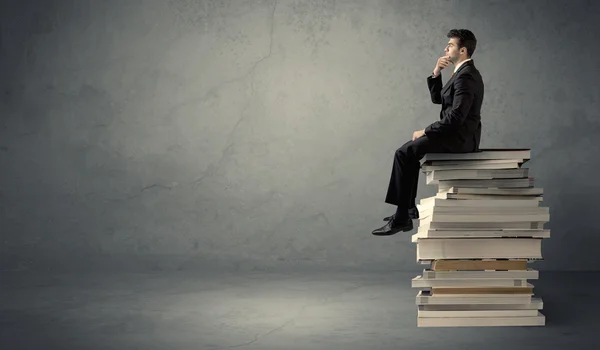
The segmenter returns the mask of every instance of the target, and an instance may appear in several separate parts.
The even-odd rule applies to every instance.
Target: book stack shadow
[[[417,327],[498,326],[544,326],[543,301],[534,291],[532,280],[539,279],[539,271],[530,267],[531,263],[542,259],[542,241],[550,236],[550,230],[544,228],[544,224],[549,222],[549,207],[542,207],[543,189],[534,186],[534,179],[524,165],[530,158],[530,149],[484,149],[471,153],[429,153],[421,161],[421,171],[426,174],[426,184],[439,186],[435,196],[422,199],[417,206],[419,213],[418,232],[411,237],[417,248],[417,261],[428,266],[412,280],[412,287],[419,289],[416,300],[418,310]]]

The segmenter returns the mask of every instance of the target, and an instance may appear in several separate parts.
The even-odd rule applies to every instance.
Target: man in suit
[[[439,58],[431,76],[427,80],[432,102],[441,105],[440,119],[423,129],[414,132],[412,139],[396,150],[387,194],[385,202],[397,206],[396,214],[383,219],[387,222],[384,226],[373,231],[372,234],[378,236],[389,236],[401,231],[409,231],[413,229],[413,219],[419,218],[415,202],[421,160],[426,153],[440,153],[447,152],[454,153],[478,151],[481,137],[481,119],[480,112],[484,95],[484,86],[482,78],[471,57],[475,50],[477,41],[473,33],[466,29],[451,29],[447,35],[449,40],[445,50],[446,55]],[[450,64],[454,65],[454,70],[446,85],[442,86],[441,71]]]

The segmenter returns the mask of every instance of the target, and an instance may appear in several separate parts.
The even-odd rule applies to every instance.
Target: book
[[[506,310],[539,310],[543,309],[543,301],[541,298],[533,297],[525,303],[513,304],[499,304],[501,303],[493,304],[435,304],[437,303],[418,305],[418,309],[424,311],[434,311],[438,313],[438,317],[448,317],[451,313],[444,313],[444,311],[483,311]]]
[[[529,168],[517,168],[515,169],[465,169],[443,170],[433,170],[426,172],[426,184],[436,184],[444,180],[480,180],[503,179],[529,179]]]
[[[423,269],[422,278],[426,280],[450,280],[473,279],[539,279],[539,273],[537,270],[530,268],[525,268],[524,264],[522,269],[506,270],[500,269],[488,270],[484,269],[472,270],[450,270],[446,271],[442,270],[427,269]]]
[[[472,278],[450,279],[445,279],[425,278],[421,275],[420,275],[412,279],[412,287],[425,288],[450,288],[454,291],[456,288],[473,287],[514,287],[527,286],[527,279],[487,278]]]
[[[491,195],[510,196],[511,199],[513,195],[526,196],[539,196],[543,195],[543,188],[537,188],[533,187],[525,188],[489,188],[483,187],[477,188],[463,187],[458,186],[454,187],[451,187],[443,191],[438,191],[438,193],[459,194],[470,194],[487,195]]]
[[[534,259],[542,259],[542,239],[536,238],[429,238],[417,240],[417,260],[467,259],[496,259],[500,258],[523,259],[531,260]]]
[[[531,149],[502,149],[498,148],[496,149],[481,149],[475,152],[455,153],[428,153],[420,160],[421,164],[427,163],[433,161],[439,161],[450,160],[454,161],[459,160],[497,160],[518,159],[522,159],[524,162],[531,159]]]
[[[438,212],[424,212],[422,217],[418,218],[421,224],[426,225],[433,222],[440,223],[463,223],[467,224],[484,223],[495,223],[497,227],[501,227],[503,223],[509,221],[515,223],[522,222],[526,223],[537,222],[549,222],[549,212],[545,213],[540,212],[538,213],[530,212],[532,213],[525,212],[521,214],[508,214],[488,212],[481,214],[454,213],[450,212],[447,213],[441,212],[438,208]]]
[[[533,196],[531,195],[513,195],[491,194],[478,194],[458,193],[438,192],[435,196],[436,198],[445,199],[460,199],[483,200],[492,200],[496,201],[513,200],[534,200],[539,202],[543,201],[543,195],[538,195]]]
[[[436,260],[431,263],[431,270],[436,272],[441,271],[522,271],[527,269],[528,260],[524,259],[454,259],[450,260]]]
[[[419,239],[436,238],[550,238],[550,229],[483,229],[460,230],[446,229],[426,229],[423,227],[419,227],[417,233],[411,236],[411,241],[417,244]]]
[[[532,302],[532,294],[499,294],[495,293],[485,294],[449,294],[433,295],[430,291],[422,290],[418,292],[416,299],[416,305],[442,305],[446,306],[451,305],[492,305],[526,305]]]
[[[532,295],[534,286],[530,283],[528,283],[527,286],[510,287],[502,286],[493,286],[471,287],[432,287],[431,290],[432,295],[459,295],[482,294],[492,294],[496,295],[501,294],[523,294]]]
[[[511,160],[466,161],[434,161],[421,166],[421,170],[425,173],[436,170],[454,170],[487,169],[515,169],[520,168],[523,163],[523,159],[517,159]]]
[[[531,178],[501,179],[464,179],[442,180],[437,182],[441,191],[455,187],[489,188],[496,188],[500,189],[509,188],[513,188],[522,189],[534,187],[534,178],[530,177]]]
[[[535,316],[497,316],[475,317],[418,317],[417,323],[418,327],[473,327],[496,326],[545,326],[545,317],[539,310]]]
[[[547,221],[523,221],[491,222],[436,222],[429,220],[420,220],[419,225],[419,229],[427,230],[436,229],[472,230],[483,229],[495,230],[502,229],[543,229],[544,223]]]
[[[510,196],[499,196],[502,197],[509,197],[501,200],[494,198],[465,198],[465,200],[455,200],[451,198],[445,198],[435,195],[437,196],[428,197],[420,200],[419,204],[417,204],[417,209],[420,211],[432,207],[467,207],[471,208],[484,207],[540,207],[540,200],[536,197],[526,197],[522,199],[515,199]]]

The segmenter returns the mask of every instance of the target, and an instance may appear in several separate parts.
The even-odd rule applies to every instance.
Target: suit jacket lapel
[[[450,86],[451,86],[453,81],[456,77],[459,72],[464,68],[469,65],[470,65],[474,64],[473,59],[462,64],[459,68],[452,76],[444,86],[441,92],[442,96],[446,91]]]
[[[446,83],[443,88],[441,92],[442,95],[444,95],[444,94],[447,90],[452,84],[452,82],[454,79],[456,75],[456,72]]]

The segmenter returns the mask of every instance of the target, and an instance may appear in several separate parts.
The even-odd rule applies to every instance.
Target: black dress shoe
[[[402,222],[398,222],[394,219],[389,220],[384,226],[373,231],[372,230],[372,234],[376,236],[386,236],[393,235],[399,232],[405,232],[413,230],[413,222],[411,218],[410,218]]]
[[[419,213],[416,207],[408,210],[409,217],[412,219],[418,219],[419,217]],[[390,221],[395,215],[395,214],[384,218],[383,220],[386,221]]]

